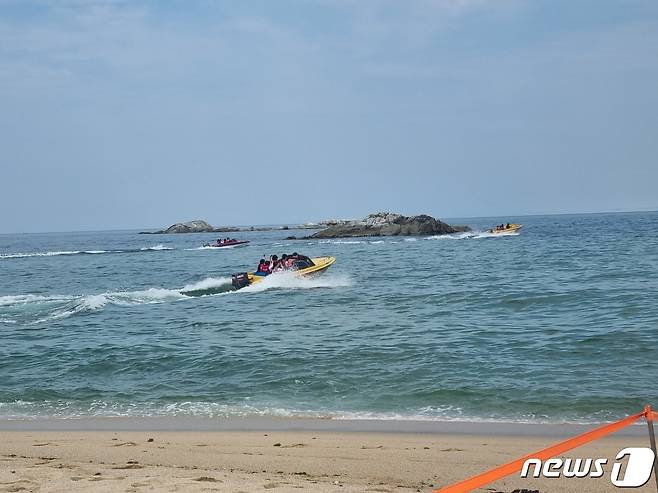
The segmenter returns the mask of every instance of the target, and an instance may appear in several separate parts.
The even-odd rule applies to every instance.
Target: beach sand
[[[521,434],[413,432],[306,430],[213,431],[209,430],[162,431],[108,430],[103,431],[65,430],[3,429],[0,433],[0,492],[39,491],[92,491],[125,492],[155,491],[290,492],[303,490],[314,492],[426,492],[469,477],[560,440],[559,433],[551,434],[542,429],[540,437],[528,434],[525,428]],[[579,448],[566,455],[570,457],[607,457],[610,462],[602,479],[521,479],[517,476],[502,480],[477,491],[510,492],[516,489],[537,490],[541,492],[595,492],[620,491],[609,482],[612,459],[620,449],[630,446],[647,446],[648,438],[637,428],[634,434],[610,437]],[[656,491],[652,477],[648,484],[632,491]]]

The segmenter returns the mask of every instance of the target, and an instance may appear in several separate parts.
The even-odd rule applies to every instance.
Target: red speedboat
[[[232,239],[230,240],[226,240],[219,243],[218,242],[214,243],[206,243],[202,246],[205,248],[219,249],[224,248],[232,248],[245,246],[250,242],[247,240],[236,240]]]

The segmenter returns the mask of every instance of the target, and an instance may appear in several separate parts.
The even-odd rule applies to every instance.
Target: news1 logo
[[[529,477],[531,467],[533,471],[530,477],[537,478],[542,476],[546,478],[558,478],[562,476],[566,478],[581,478],[585,477],[598,478],[605,474],[605,467],[608,463],[608,459],[602,458],[570,459],[552,458],[542,462],[540,459],[530,458],[525,461],[520,475],[523,479]],[[647,483],[652,473],[655,457],[653,450],[649,448],[639,447],[623,448],[616,456],[610,475],[610,479],[613,485],[622,488],[635,488],[640,487]],[[622,475],[623,464],[622,460],[627,458],[625,470]]]

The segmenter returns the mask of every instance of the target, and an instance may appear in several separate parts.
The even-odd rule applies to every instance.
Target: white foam
[[[474,233],[468,232],[461,233],[456,233],[452,234],[438,235],[431,236],[424,238],[427,240],[458,240],[472,238],[474,235]]]
[[[37,257],[45,257],[64,256],[86,254],[126,253],[142,251],[157,251],[174,250],[174,248],[160,244],[152,246],[143,247],[138,250],[125,249],[125,250],[117,249],[119,250],[82,250],[62,251],[40,252],[29,252],[25,253],[21,252],[17,253],[8,253],[0,254],[0,259],[11,259]]]
[[[348,287],[352,285],[352,281],[349,277],[342,275],[334,275],[330,274],[314,277],[301,277],[292,272],[283,272],[270,275],[261,281],[246,287],[239,291],[248,293],[261,292],[271,289],[305,289],[328,288]]]
[[[24,295],[9,295],[0,297],[0,306],[4,306],[21,305],[33,303],[43,303],[54,302],[69,301],[75,299],[75,297],[54,295],[55,296],[47,296],[41,295],[28,294]]]
[[[199,292],[207,296],[221,295],[233,292],[230,288],[231,278],[223,277],[219,278],[209,277],[197,282],[191,283],[180,289],[151,288],[143,290],[127,291],[112,291],[96,294],[80,295],[76,296],[27,294],[21,295],[8,295],[0,297],[0,307],[6,307],[13,310],[22,305],[31,305],[31,320],[25,321],[30,324],[59,320],[78,314],[99,311],[110,305],[127,306],[173,302],[193,299],[192,293]],[[310,278],[300,278],[292,272],[270,275],[260,283],[247,287],[239,292],[260,292],[275,288],[293,289],[334,288],[352,285],[351,280],[345,276],[325,276]],[[6,323],[15,323],[14,319],[1,319]],[[220,289],[222,292],[212,293],[212,289]],[[211,293],[202,293],[210,289]]]
[[[183,287],[180,291],[184,293],[184,292],[188,292],[199,291],[222,287],[228,284],[231,284],[232,280],[231,278],[216,278],[210,277],[194,283],[190,284]]]
[[[430,236],[424,239],[431,240],[455,240],[472,239],[495,238],[514,236],[518,236],[521,234],[518,232],[512,232],[492,233],[488,231],[472,231],[468,232],[464,232],[451,234]]]
[[[160,251],[171,250],[175,249],[173,247],[169,247],[162,244],[157,245],[145,247],[140,248],[141,251]]]
[[[318,243],[323,244],[362,244],[366,243],[366,241],[360,240],[322,240]]]
[[[11,308],[28,304],[36,306],[35,318],[28,323],[41,323],[66,318],[81,313],[99,311],[109,305],[128,306],[146,304],[162,303],[181,300],[190,298],[179,291],[159,288],[151,288],[146,290],[128,291],[119,291],[77,296],[67,296],[55,295],[47,296],[30,294],[22,295],[4,296],[0,297],[0,306]],[[12,323],[9,319],[6,323]]]
[[[20,253],[0,254],[0,258],[5,258],[7,259],[14,258],[43,257],[57,256],[64,255],[73,255],[83,253],[80,251],[56,251],[52,252],[42,252]]]
[[[462,423],[521,424],[574,424],[589,425],[601,423],[601,419],[571,417],[562,419],[527,413],[506,417],[494,414],[487,415],[467,413],[457,406],[428,407],[417,409],[408,409],[397,411],[354,411],[335,409],[284,407],[280,405],[243,403],[239,404],[230,404],[202,401],[177,401],[165,403],[155,402],[118,402],[95,400],[84,406],[70,400],[38,401],[15,400],[10,402],[0,402],[0,419],[27,419],[45,417],[58,418],[103,417],[204,417],[210,418],[223,417],[235,417],[316,418],[337,420],[400,421]]]
[[[520,232],[516,231],[518,232],[501,232],[497,233],[483,232],[479,233],[476,237],[480,238],[489,237],[500,237],[519,236]]]
[[[98,309],[93,307],[93,302],[91,307],[86,304],[84,299],[81,301],[68,303],[63,307],[61,307],[49,313],[45,316],[31,322],[31,323],[36,324],[67,318],[78,313]]]
[[[189,298],[179,291],[160,288],[150,288],[145,290],[107,293],[99,296],[105,297],[107,302],[118,305],[127,306],[143,304],[151,304],[182,300]],[[98,299],[98,303],[99,307],[105,306]],[[93,300],[88,300],[88,302],[93,302]]]
[[[83,298],[80,304],[84,309],[93,310],[97,310],[103,308],[109,301],[106,295],[102,294],[97,295],[90,295],[83,297]]]

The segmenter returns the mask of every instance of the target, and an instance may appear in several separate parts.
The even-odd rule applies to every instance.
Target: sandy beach
[[[512,433],[514,426],[502,427],[502,434],[496,434],[494,425],[475,427],[476,434],[463,433],[469,426],[451,425],[455,432],[435,431],[413,432],[386,432],[386,423],[379,423],[380,431],[357,431],[358,424],[335,423],[319,430],[294,428],[314,428],[313,424],[282,420],[269,431],[192,430],[188,423],[183,431],[163,430],[162,422],[155,421],[151,431],[134,431],[135,424],[145,427],[143,421],[105,420],[105,431],[84,430],[94,424],[73,420],[42,422],[2,422],[0,434],[0,491],[97,491],[120,492],[156,491],[223,491],[236,493],[271,490],[286,492],[303,490],[317,492],[429,492],[556,442],[566,433],[572,433],[574,427],[518,427],[519,434]],[[522,479],[514,477],[499,481],[479,491],[510,492],[523,489],[544,492],[595,492],[618,491],[610,482],[609,471],[602,479]],[[568,457],[606,457],[611,460],[623,447],[648,445],[644,427],[635,427],[625,432],[574,450]],[[653,491],[655,486],[652,481],[635,491]]]

